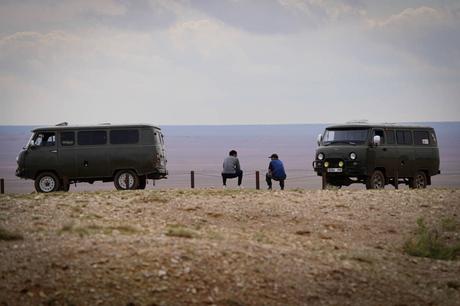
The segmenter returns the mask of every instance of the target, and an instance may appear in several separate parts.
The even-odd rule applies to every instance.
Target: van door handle
[[[57,153],[57,150],[50,150],[50,152],[55,153]]]

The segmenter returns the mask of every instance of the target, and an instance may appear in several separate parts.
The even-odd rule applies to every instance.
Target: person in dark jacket
[[[269,190],[273,189],[272,188],[272,179],[279,182],[281,190],[284,190],[284,186],[285,186],[284,182],[287,176],[284,167],[283,163],[280,159],[279,161],[278,155],[275,153],[269,157],[271,160],[269,164],[269,170],[267,174],[266,175],[266,180],[268,187]]]
[[[226,188],[226,180],[229,178],[238,178],[238,186],[241,188],[242,179],[243,175],[243,171],[241,170],[239,160],[237,156],[237,152],[234,150],[229,151],[229,156],[224,159],[223,166],[222,176],[223,184],[223,188]]]

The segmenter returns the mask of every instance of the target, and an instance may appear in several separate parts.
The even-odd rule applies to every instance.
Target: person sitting
[[[279,161],[278,155],[275,153],[269,157],[271,160],[269,164],[269,170],[267,174],[266,175],[266,180],[268,187],[269,190],[273,189],[272,188],[272,179],[279,182],[281,190],[284,190],[285,185],[284,182],[287,176],[284,167],[283,163],[280,159]]]
[[[238,188],[239,186],[241,188],[243,173],[242,169],[241,171],[239,160],[237,156],[237,153],[234,149],[229,152],[229,156],[224,159],[223,166],[222,176],[223,184],[223,188],[226,188],[226,183],[227,179],[232,178],[238,178]]]

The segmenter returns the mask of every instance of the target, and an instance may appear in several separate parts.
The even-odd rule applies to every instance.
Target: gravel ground
[[[294,190],[284,191],[224,190],[203,189],[199,190],[111,191],[102,192],[11,195],[0,195],[0,228],[14,234],[10,240],[0,240],[0,305],[291,305],[460,305],[460,260],[437,260],[406,255],[403,249],[404,242],[415,235],[417,219],[423,218],[428,226],[449,222],[450,228],[447,241],[460,242],[460,190],[440,189],[365,191],[361,190],[317,191]]]

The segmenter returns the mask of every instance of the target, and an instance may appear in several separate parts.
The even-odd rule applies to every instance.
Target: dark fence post
[[[152,180],[152,185],[155,186],[155,180]]]
[[[255,176],[256,174],[256,190],[259,190],[260,188],[260,180],[259,173],[260,175],[259,171],[256,171]]]
[[[399,180],[398,171],[395,171],[394,184],[395,189],[399,189],[398,184],[399,184]]]
[[[4,194],[4,179],[2,179],[4,178],[0,179],[0,194]]]
[[[191,171],[191,188],[194,189],[195,187],[195,172],[193,171]]]

